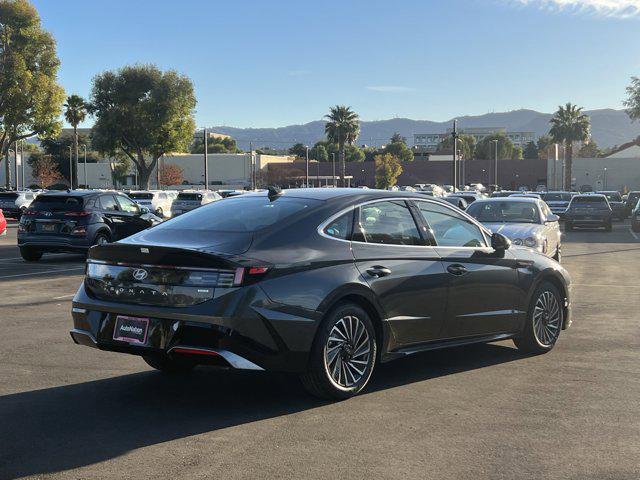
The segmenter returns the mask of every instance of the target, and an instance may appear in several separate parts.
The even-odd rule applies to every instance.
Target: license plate
[[[55,232],[56,230],[56,225],[54,224],[42,224],[41,228],[43,232]]]
[[[122,316],[117,316],[114,330],[113,339],[118,341],[122,341],[135,344],[146,344],[149,323],[149,319],[136,317]]]

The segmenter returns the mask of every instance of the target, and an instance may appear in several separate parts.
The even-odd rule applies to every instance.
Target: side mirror
[[[510,248],[512,242],[508,238],[503,235],[499,233],[493,233],[491,237],[491,247],[496,251],[504,251]]]
[[[552,222],[558,222],[560,218],[558,215],[552,214],[548,216],[546,221],[547,223]]]

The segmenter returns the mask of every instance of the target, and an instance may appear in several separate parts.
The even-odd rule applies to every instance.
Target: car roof
[[[509,202],[532,203],[536,203],[541,200],[536,197],[526,197],[523,196],[519,197],[494,197],[478,199],[475,203],[501,202],[505,202],[505,201]]]
[[[86,196],[102,194],[107,193],[123,193],[111,190],[65,190],[57,191],[53,190],[41,193],[37,196]]]
[[[281,190],[283,196],[294,198],[302,198],[324,200],[343,198],[373,199],[396,198],[400,197],[405,198],[421,199],[430,198],[418,192],[404,191],[390,191],[378,189],[340,188],[298,188],[296,189],[285,189]],[[258,192],[250,192],[244,195],[244,197],[261,196],[268,196],[268,190]]]

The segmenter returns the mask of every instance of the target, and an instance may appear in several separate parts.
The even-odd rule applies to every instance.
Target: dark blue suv
[[[28,261],[38,261],[45,252],[61,252],[84,253],[92,246],[122,239],[156,224],[162,221],[146,209],[139,206],[124,194],[113,191],[73,190],[64,192],[49,192],[38,195],[27,211],[22,215],[18,230],[18,244],[22,257]]]

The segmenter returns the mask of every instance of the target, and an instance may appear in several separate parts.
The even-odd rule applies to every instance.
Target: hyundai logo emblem
[[[144,269],[135,269],[133,272],[133,276],[135,280],[141,281],[147,278],[148,276],[148,272]]]

